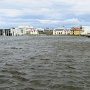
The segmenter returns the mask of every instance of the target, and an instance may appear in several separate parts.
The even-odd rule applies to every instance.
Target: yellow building
[[[77,36],[81,35],[82,31],[83,30],[79,27],[72,27],[71,30],[70,35],[75,35]]]

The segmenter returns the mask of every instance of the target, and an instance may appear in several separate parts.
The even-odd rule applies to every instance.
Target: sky
[[[86,25],[90,25],[90,0],[0,0],[0,28],[5,27],[9,28],[10,27],[15,27],[23,25],[27,25],[36,27],[41,28],[54,28],[63,26],[68,27],[77,26]]]

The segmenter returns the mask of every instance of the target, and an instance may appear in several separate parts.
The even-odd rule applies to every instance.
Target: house
[[[82,28],[80,27],[72,27],[70,31],[71,31],[70,34],[71,35],[75,35],[76,36],[81,35],[82,31]]]
[[[53,35],[68,35],[70,31],[68,29],[62,28],[55,28],[53,31]]]
[[[82,31],[81,35],[85,35],[90,34],[90,26],[82,26]]]
[[[29,35],[38,35],[39,34],[37,29],[33,27],[28,27],[26,30],[26,34]]]

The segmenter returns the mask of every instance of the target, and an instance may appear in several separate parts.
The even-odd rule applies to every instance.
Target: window
[[[23,33],[23,30],[21,30],[21,33]]]

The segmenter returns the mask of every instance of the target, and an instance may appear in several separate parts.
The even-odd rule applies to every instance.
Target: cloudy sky
[[[57,27],[64,26],[69,27],[73,26],[86,25],[90,25],[90,0],[0,0],[0,27],[11,27],[16,26],[14,27],[21,25],[30,25],[36,27],[40,27],[44,28],[49,27]]]

